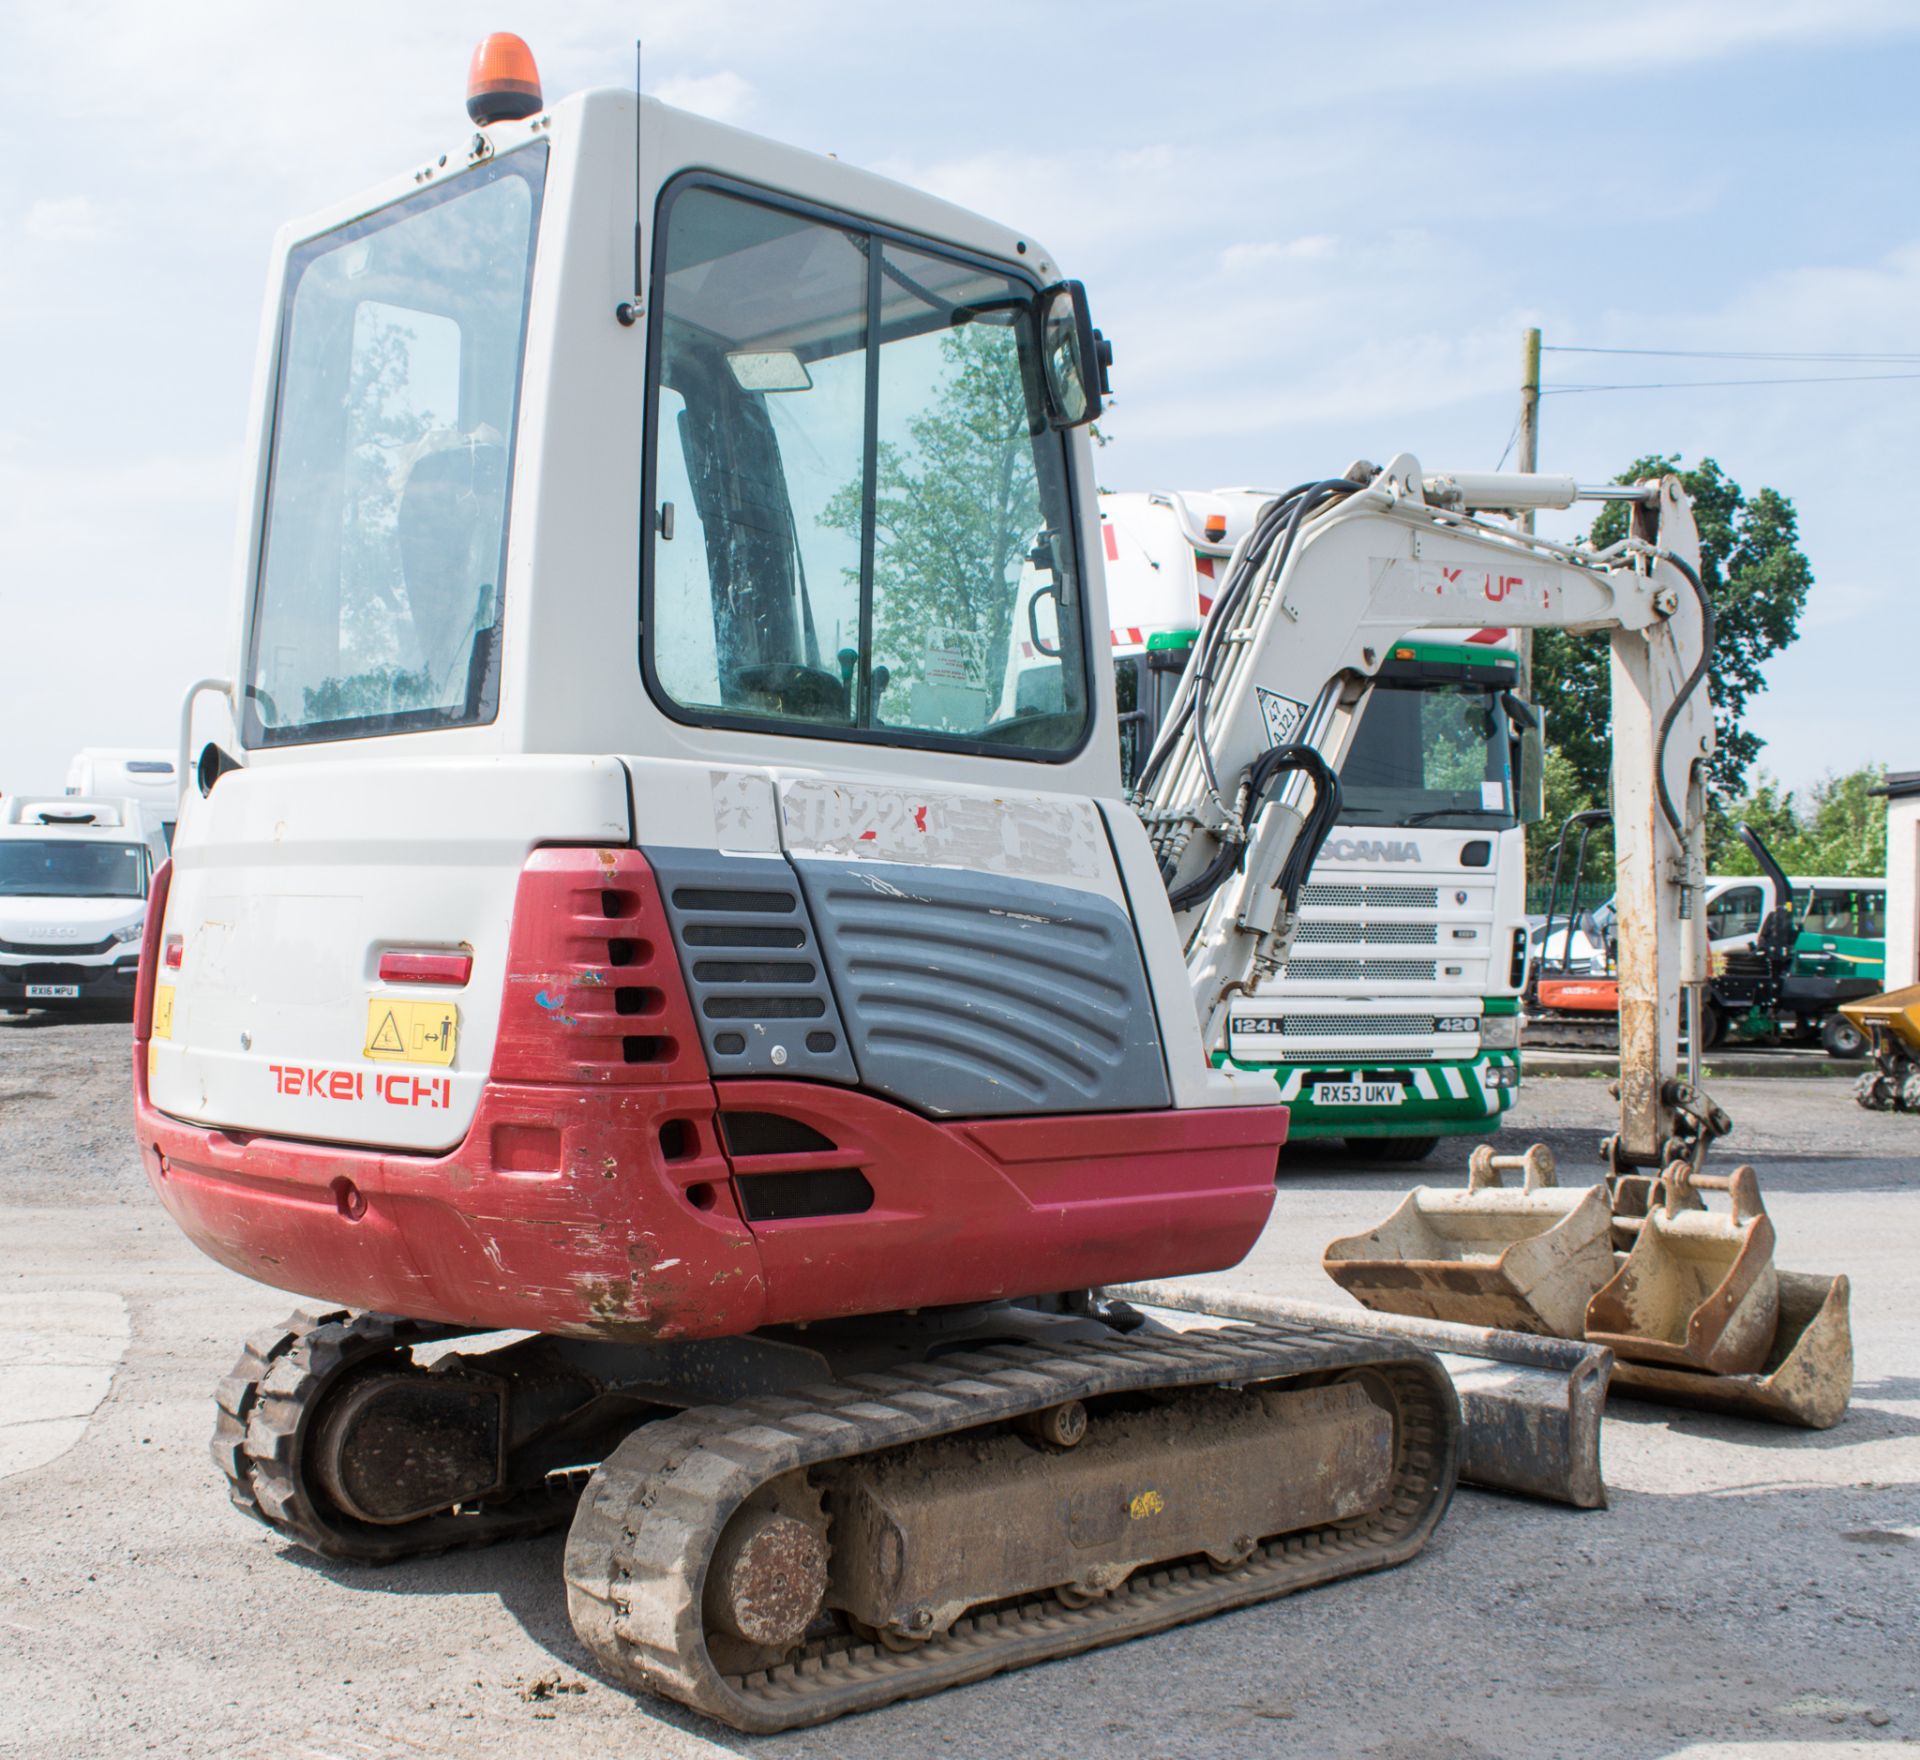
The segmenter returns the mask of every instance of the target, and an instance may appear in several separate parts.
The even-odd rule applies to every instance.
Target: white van
[[[176,753],[166,749],[84,748],[71,760],[65,780],[65,795],[93,799],[130,799],[141,803],[149,822],[159,826],[166,849],[170,849],[184,780],[178,775]]]
[[[67,1003],[133,1000],[150,881],[167,852],[163,835],[137,800],[75,797],[25,798],[6,799],[0,819],[0,1011],[11,1012]]]

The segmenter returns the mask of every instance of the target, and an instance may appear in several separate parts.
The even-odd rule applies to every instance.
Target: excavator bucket
[[[1719,1375],[1746,1375],[1761,1369],[1773,1344],[1779,1311],[1778,1275],[1773,1264],[1774,1230],[1762,1204],[1755,1169],[1744,1165],[1726,1178],[1691,1173],[1682,1163],[1673,1165],[1658,1184],[1629,1251],[1610,1280],[1593,1295],[1585,1314],[1585,1337],[1612,1349],[1620,1360]],[[1730,1201],[1729,1211],[1709,1211],[1696,1194],[1702,1190],[1725,1191]]]
[[[1850,1399],[1853,1373],[1847,1277],[1778,1272],[1778,1320],[1772,1344],[1758,1370],[1749,1374],[1708,1375],[1660,1364],[1615,1359],[1612,1388],[1629,1396],[1817,1429],[1833,1427],[1844,1415]]]
[[[1499,1156],[1484,1144],[1472,1154],[1467,1191],[1416,1187],[1385,1222],[1364,1233],[1335,1240],[1325,1250],[1322,1264],[1331,1277],[1367,1308],[1390,1313],[1563,1338],[1582,1338],[1589,1299],[1615,1274],[1606,1188],[1557,1189],[1552,1153],[1539,1144],[1519,1156]],[[1503,1185],[1503,1170],[1523,1170],[1523,1190]]]

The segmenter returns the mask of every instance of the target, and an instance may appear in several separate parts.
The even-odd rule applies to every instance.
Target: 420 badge
[[[364,1055],[369,1059],[443,1065],[452,1065],[457,1044],[459,1019],[458,1006],[446,1002],[376,996],[370,998]]]

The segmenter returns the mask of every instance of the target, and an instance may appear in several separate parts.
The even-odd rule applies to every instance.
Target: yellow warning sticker
[[[369,1059],[448,1065],[454,1060],[458,1034],[459,1014],[456,1004],[376,995],[370,998],[364,1054]]]
[[[154,1040],[170,1040],[172,1035],[173,1011],[176,986],[161,984],[155,988],[150,1038]]]

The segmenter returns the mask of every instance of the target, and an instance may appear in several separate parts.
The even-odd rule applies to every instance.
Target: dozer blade
[[[1449,1381],[1430,1354],[1403,1342],[1275,1327],[1119,1337],[1052,1348],[999,1346],[643,1423],[596,1470],[575,1516],[566,1551],[568,1610],[576,1631],[615,1680],[677,1699],[744,1732],[765,1733],[806,1725],[1159,1630],[1411,1558],[1441,1519],[1456,1479],[1459,1414]]]
[[[1778,1314],[1778,1275],[1773,1264],[1774,1230],[1763,1206],[1754,1169],[1743,1165],[1726,1177],[1691,1174],[1684,1164],[1674,1164],[1657,1184],[1628,1255],[1587,1306],[1585,1332],[1592,1342],[1608,1345],[1621,1360],[1720,1375],[1744,1375],[1761,1369],[1773,1342]],[[1702,1189],[1727,1193],[1731,1208],[1726,1212],[1706,1210],[1696,1194]]]
[[[1603,1186],[1561,1191],[1555,1185],[1552,1152],[1538,1144],[1519,1156],[1498,1156],[1485,1144],[1473,1152],[1467,1191],[1418,1186],[1383,1224],[1365,1233],[1332,1241],[1322,1259],[1327,1273],[1365,1306],[1382,1312],[1565,1338],[1582,1337],[1589,1299],[1614,1275],[1608,1199]],[[1515,1191],[1501,1184],[1502,1169],[1524,1169],[1524,1190]]]
[[[1402,1339],[1436,1352],[1453,1382],[1462,1417],[1460,1478],[1466,1483],[1586,1508],[1604,1508],[1606,1497],[1600,1457],[1601,1424],[1614,1358],[1608,1349],[1587,1343],[1270,1297],[1194,1289],[1174,1282],[1109,1286],[1103,1294],[1142,1306],[1254,1323],[1300,1325]]]
[[[1629,1396],[1818,1429],[1833,1427],[1845,1415],[1850,1399],[1853,1375],[1848,1278],[1778,1271],[1778,1321],[1771,1347],[1757,1372],[1711,1376],[1663,1365],[1615,1359],[1614,1386]]]

